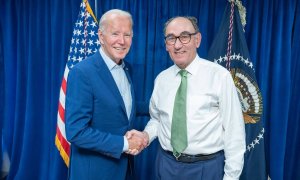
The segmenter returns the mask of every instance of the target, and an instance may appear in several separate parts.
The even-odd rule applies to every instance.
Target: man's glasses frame
[[[163,39],[165,39],[165,43],[168,45],[174,45],[176,42],[178,38],[179,40],[182,44],[186,44],[190,42],[191,38],[192,35],[196,35],[198,32],[191,33],[185,32],[181,33],[179,36],[171,35],[173,34],[169,35],[168,35]]]

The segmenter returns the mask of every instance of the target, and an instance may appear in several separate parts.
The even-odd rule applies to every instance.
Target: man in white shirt
[[[242,171],[244,162],[245,142],[245,133],[244,124],[241,107],[233,80],[230,73],[226,69],[221,66],[201,58],[197,54],[197,49],[200,45],[201,39],[201,35],[198,28],[196,19],[192,17],[175,17],[166,22],[164,30],[166,49],[175,64],[158,75],[156,79],[154,88],[150,103],[150,114],[151,118],[144,130],[144,136],[150,144],[157,136],[160,144],[156,161],[156,175],[157,179],[201,179],[205,180],[238,179]],[[177,91],[183,81],[185,82],[185,90],[184,105],[174,110],[177,103]],[[184,124],[175,125],[175,119],[180,116],[179,121],[185,119]],[[178,134],[180,148],[175,148],[177,140],[172,139]],[[183,80],[180,73],[184,69],[186,73],[185,80]],[[179,131],[174,130],[179,127]],[[184,113],[183,115],[177,114]]]

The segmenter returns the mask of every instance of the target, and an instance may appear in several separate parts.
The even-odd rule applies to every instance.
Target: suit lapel
[[[128,80],[130,84],[131,95],[132,99],[132,107],[129,119],[129,121],[131,121],[133,117],[135,114],[134,115],[135,109],[135,102],[134,89],[131,79],[129,72],[129,70],[127,66],[127,63],[125,63],[125,65],[124,70]]]
[[[98,50],[93,56],[93,60],[97,68],[98,73],[104,83],[107,87],[112,93],[113,95],[121,105],[124,112],[127,118],[126,110],[122,97],[114,80],[112,75],[104,61],[99,52]]]

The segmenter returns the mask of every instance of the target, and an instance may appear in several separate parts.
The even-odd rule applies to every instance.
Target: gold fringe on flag
[[[246,8],[243,6],[241,1],[239,0],[229,0],[229,2],[234,2],[235,4],[236,5],[237,5],[239,12],[240,17],[242,25],[243,25],[243,30],[246,24]]]
[[[89,12],[94,19],[97,24],[98,24],[98,23],[97,19],[92,10],[89,4],[88,0],[84,0],[84,2],[86,6],[87,11]]]

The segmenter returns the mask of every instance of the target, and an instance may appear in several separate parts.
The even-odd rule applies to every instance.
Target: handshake
[[[128,131],[125,135],[126,139],[127,137],[129,149],[128,150],[126,153],[128,154],[135,155],[139,154],[144,148],[148,146],[149,141],[149,137],[147,133],[148,132],[141,132],[133,129],[133,130]]]

